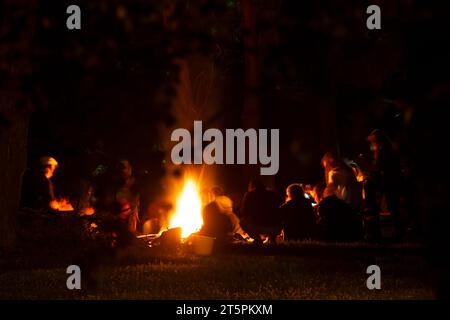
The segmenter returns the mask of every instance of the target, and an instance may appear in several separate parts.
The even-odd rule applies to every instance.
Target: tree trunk
[[[16,240],[16,218],[20,201],[22,177],[26,167],[27,152],[26,148],[29,119],[26,108],[22,109],[18,109],[18,95],[13,94],[12,91],[0,90],[0,116],[2,120],[0,127],[0,166],[2,169],[0,171],[0,249],[6,252],[10,251],[14,248]]]
[[[254,4],[252,0],[241,0],[240,4],[242,12],[242,27],[243,33],[245,70],[244,89],[244,98],[242,120],[244,128],[258,128],[260,123],[260,101],[259,96],[261,72],[260,67],[260,58],[258,52],[258,41],[257,39],[255,9]]]
[[[240,0],[241,16],[241,22],[243,34],[244,54],[244,61],[245,65],[244,76],[244,98],[241,122],[244,129],[252,128],[256,129],[260,127],[260,89],[261,77],[260,58],[258,48],[258,40],[256,28],[256,9],[253,0]],[[244,165],[242,168],[241,183],[247,184],[249,180],[259,175],[259,170],[258,166],[252,165]]]

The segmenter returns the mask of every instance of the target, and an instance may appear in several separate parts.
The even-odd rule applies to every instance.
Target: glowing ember
[[[184,184],[183,189],[177,200],[174,214],[171,219],[169,226],[171,228],[182,227],[182,238],[185,238],[200,229],[203,223],[202,214],[201,212],[202,208],[201,200],[196,183],[191,179],[187,179]]]

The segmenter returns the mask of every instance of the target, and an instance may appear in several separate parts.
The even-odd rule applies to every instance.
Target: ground
[[[96,281],[81,290],[70,291],[66,287],[66,280],[68,276],[62,262],[55,265],[40,266],[25,263],[25,260],[15,261],[22,266],[4,263],[5,269],[0,275],[0,299],[433,299],[431,272],[422,247],[414,245],[370,245],[362,243],[344,244],[331,244],[311,242],[302,242],[283,245],[264,247],[241,245],[225,248],[209,257],[194,256],[184,247],[169,253],[155,248],[140,248],[118,252],[113,259],[97,268],[92,277]],[[377,264],[381,267],[382,290],[368,290],[366,286],[366,268],[372,264]],[[53,254],[43,249],[41,255]]]

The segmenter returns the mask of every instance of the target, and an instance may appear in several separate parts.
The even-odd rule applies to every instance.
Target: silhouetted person
[[[305,197],[305,194],[302,188],[299,184],[292,184],[286,189],[287,197],[287,201],[279,208],[284,234],[284,239],[288,241],[293,240],[299,240],[307,238],[313,238],[316,234],[316,216],[313,209],[311,201]]]
[[[395,153],[392,144],[387,136],[379,130],[375,130],[367,138],[370,144],[372,155],[373,166],[371,171],[372,183],[366,186],[366,201],[373,210],[380,211],[380,203],[376,201],[377,194],[381,196],[385,203],[387,209],[391,215],[394,221],[396,237],[399,239],[402,237],[402,233],[400,219],[400,200],[403,180],[399,157]]]
[[[248,191],[244,196],[242,204],[242,219],[241,224],[244,229],[257,243],[262,241],[261,236],[267,236],[270,241],[275,241],[276,236],[281,232],[281,220],[278,211],[278,200],[276,195],[273,191],[267,190],[260,180],[252,180],[249,184]]]
[[[232,223],[229,217],[222,211],[217,203],[214,201],[206,205],[203,210],[203,225],[199,233],[199,234],[215,238],[220,241],[225,241],[231,238],[233,229]]]
[[[362,218],[364,221],[364,239],[368,241],[379,241],[381,237],[379,210],[377,203],[377,192],[375,186],[374,180],[367,172],[363,171],[359,165],[354,162],[350,162],[349,165],[352,169],[357,180],[361,188],[362,192],[363,205],[362,206]]]
[[[360,219],[350,205],[345,202],[334,195],[328,196],[322,199],[318,205],[318,213],[319,217],[318,221],[319,237],[324,240],[335,241],[351,241],[361,239],[362,227]]]
[[[39,161],[39,167],[37,172],[28,172],[30,173],[24,177],[24,185],[22,191],[21,206],[37,210],[51,210],[51,203],[56,199],[54,191],[54,186],[52,180],[54,173],[58,166],[58,162],[52,157],[42,157]]]
[[[240,235],[244,239],[248,239],[249,235],[243,230],[241,226],[239,217],[233,212],[233,203],[231,199],[227,196],[225,194],[222,188],[216,186],[210,189],[209,196],[210,202],[214,202],[217,204],[220,211],[227,216],[231,223],[232,227],[231,231],[230,236],[234,236],[236,234]]]

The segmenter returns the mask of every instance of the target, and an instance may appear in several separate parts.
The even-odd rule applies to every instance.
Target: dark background
[[[167,158],[171,128],[191,126],[194,119],[203,120],[205,126],[221,128],[279,128],[281,133],[280,171],[269,183],[280,191],[288,184],[295,181],[314,183],[323,180],[320,158],[327,151],[335,149],[343,156],[364,162],[368,160],[366,137],[375,128],[383,129],[389,134],[401,156],[405,175],[418,192],[424,192],[422,206],[438,205],[444,191],[435,180],[439,164],[446,167],[440,153],[447,145],[448,98],[450,89],[448,49],[449,21],[445,2],[404,0],[394,1],[238,1],[234,0],[194,1],[76,1],[82,12],[82,30],[67,30],[66,25],[68,1],[0,1],[1,41],[1,88],[4,97],[10,97],[0,111],[2,146],[18,156],[1,157],[2,166],[9,172],[1,182],[6,186],[19,179],[25,167],[31,167],[41,155],[53,155],[61,164],[58,178],[62,188],[70,189],[80,177],[87,177],[98,164],[109,164],[122,157],[130,159],[139,175],[144,175],[155,186],[168,171]],[[254,169],[243,166],[222,166],[218,171],[218,183],[224,185],[228,192],[243,192]],[[382,30],[366,29],[366,7],[371,4],[380,5],[382,15]],[[10,133],[20,124],[18,136]],[[16,195],[19,186],[8,188]]]
[[[359,1],[255,1],[252,8],[255,21],[251,36],[256,38],[255,48],[246,48],[245,39],[249,32],[243,27],[241,7],[237,1],[188,1],[170,5],[159,2],[143,1],[78,3],[82,9],[82,30],[70,31],[65,28],[65,2],[41,1],[34,16],[39,22],[32,39],[39,48],[32,56],[33,72],[29,80],[32,87],[39,87],[46,102],[37,104],[31,118],[28,145],[30,163],[41,155],[51,154],[61,161],[63,171],[90,171],[92,164],[84,164],[91,153],[98,151],[108,158],[123,156],[131,158],[140,170],[159,170],[169,136],[157,130],[155,124],[178,125],[172,111],[180,69],[174,59],[184,59],[194,74],[212,65],[218,70],[213,94],[219,107],[210,119],[200,119],[214,126],[225,128],[247,127],[243,114],[248,95],[258,97],[256,117],[260,128],[281,128],[281,165],[276,184],[281,187],[292,181],[314,182],[321,179],[320,158],[327,150],[336,149],[343,155],[355,159],[368,155],[365,138],[375,127],[386,130],[400,151],[405,165],[413,166],[415,146],[408,131],[419,108],[429,108],[431,96],[448,81],[448,50],[444,36],[449,29],[443,4],[414,1],[375,1],[382,9],[382,30],[368,30],[365,25],[367,16],[364,11],[371,2]],[[246,50],[254,50],[257,58],[256,85],[250,88],[246,82]],[[199,112],[211,106],[194,104],[192,113]],[[172,27],[165,19],[172,20],[176,27]],[[194,63],[191,55],[201,56]],[[120,10],[126,12],[122,18]]]

